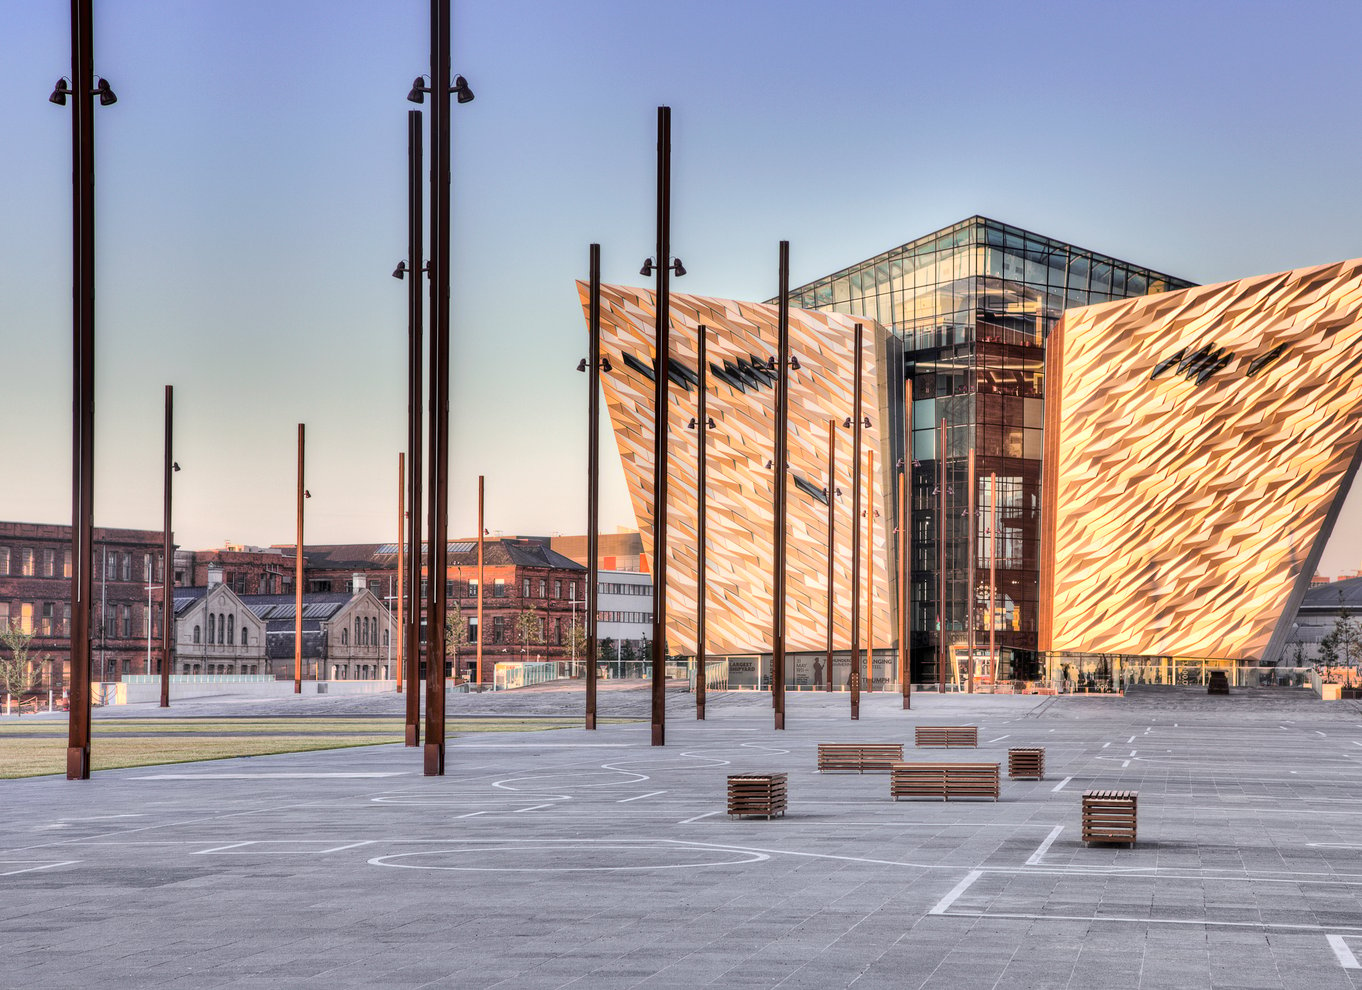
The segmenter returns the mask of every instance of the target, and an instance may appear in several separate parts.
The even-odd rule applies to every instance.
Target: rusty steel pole
[[[66,779],[90,778],[91,630],[93,547],[94,398],[95,344],[93,57],[92,0],[71,0],[71,27],[72,171],[73,208],[72,293],[73,386],[72,437],[72,551],[69,710]]]
[[[996,690],[999,668],[995,644],[996,616],[996,546],[998,535],[997,490],[997,472],[990,472],[990,515],[989,538],[990,554],[989,567],[990,573],[989,582],[989,642],[990,672]]]
[[[828,509],[827,522],[827,549],[828,561],[827,568],[826,643],[825,678],[824,682],[825,690],[829,692],[833,691],[833,679],[832,675],[834,646],[835,601],[835,546],[836,450],[835,446],[836,430],[836,420],[828,419],[828,468],[826,493]]]
[[[397,630],[396,638],[397,656],[393,672],[396,680],[396,692],[401,693],[403,689],[404,640],[406,632],[405,609],[405,567],[406,563],[405,546],[405,454],[399,451],[398,482],[397,568],[396,573]]]
[[[430,368],[432,400],[430,420],[430,516],[426,638],[427,661],[425,737],[423,767],[426,776],[445,775],[445,655],[448,501],[448,470],[450,387],[450,199],[451,153],[450,148],[451,0],[430,0],[431,47],[430,90],[432,96],[430,194],[430,291],[431,335]]]
[[[967,581],[968,595],[966,603],[967,611],[967,648],[969,657],[968,674],[968,693],[974,693],[975,605],[975,558],[976,554],[975,541],[975,451],[972,446],[968,453],[967,484],[968,484],[966,537],[967,545]]]
[[[670,276],[672,268],[670,250],[670,184],[671,110],[662,105],[658,110],[656,260],[656,361],[654,402],[653,573],[654,577],[651,706],[651,745],[665,746],[665,674],[667,583],[668,455],[668,390],[670,371]]]
[[[422,113],[418,110],[408,110],[408,259],[411,271],[408,292],[408,439],[407,457],[408,487],[406,537],[408,547],[405,614],[406,624],[404,738],[407,748],[420,745],[420,678],[423,554],[422,550],[423,478],[422,448],[425,401],[423,386],[424,350],[423,330],[425,285],[421,277],[427,270],[422,258],[424,251]]]
[[[866,511],[867,547],[867,638],[865,693],[873,693],[874,663],[875,574],[874,519],[876,514],[874,492],[875,470],[875,452],[873,446],[867,453],[868,464],[867,469],[868,499]]]
[[[163,505],[162,590],[162,603],[160,707],[168,708],[170,704],[170,682],[172,659],[172,632],[174,611],[172,586],[173,574],[172,513],[172,475],[175,469],[173,457],[173,386],[165,385]],[[147,575],[149,584],[152,575]]]
[[[943,417],[940,422],[938,437],[938,473],[939,477],[938,492],[939,498],[937,522],[938,560],[938,692],[943,694],[945,690],[948,650],[946,641],[947,623],[946,527],[946,493],[948,477],[946,467],[947,422]]]
[[[707,353],[706,348],[707,326],[700,324],[697,331],[698,398],[696,419],[698,452],[697,471],[697,559],[696,720],[705,720],[706,685],[706,622],[707,600],[706,565],[707,519]]]
[[[852,542],[851,633],[850,666],[849,683],[851,699],[851,719],[859,720],[860,690],[860,533],[859,522],[861,507],[861,443],[863,388],[863,324],[856,323],[854,337],[854,376],[852,420],[853,438],[851,463],[853,479]]]
[[[304,469],[305,437],[305,425],[300,423],[298,427],[297,446],[296,541],[295,580],[295,633],[294,656],[295,663],[294,694],[301,694],[301,685],[303,674],[302,649],[302,629],[304,578],[304,504],[306,496]]]
[[[592,243],[589,249],[589,318],[588,395],[587,536],[587,585],[584,605],[586,609],[586,641],[585,729],[595,730],[597,722],[597,621],[599,530],[599,399],[601,366],[600,343],[600,299],[601,293],[600,244]]]
[[[909,560],[911,549],[911,501],[907,488],[912,483],[912,376],[907,376],[905,380],[905,438],[902,469],[900,473],[899,541],[899,664],[903,709],[911,710],[911,655],[908,642],[911,626],[909,614],[911,607],[911,565]]]
[[[774,459],[774,499],[775,503],[772,564],[773,572],[772,690],[774,707],[774,729],[785,729],[785,653],[787,570],[787,501],[789,390],[790,361],[789,344],[789,241],[780,241],[779,246],[779,289],[777,311],[777,366]]]
[[[478,479],[478,501],[477,518],[478,540],[478,586],[477,609],[478,631],[476,664],[479,689],[483,682],[483,645],[484,639],[483,616],[485,566],[484,549],[484,476],[480,475]]]

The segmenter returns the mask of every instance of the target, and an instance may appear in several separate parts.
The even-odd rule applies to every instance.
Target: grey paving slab
[[[1176,689],[1112,698],[917,696],[909,713],[892,694],[864,696],[860,721],[848,720],[846,695],[791,694],[787,732],[773,733],[766,695],[711,695],[706,723],[694,722],[686,693],[669,692],[668,746],[649,747],[645,724],[452,738],[444,779],[421,776],[419,752],[390,746],[103,772],[86,783],[44,778],[0,783],[0,987],[648,987],[1141,987],[1355,987],[1362,981],[1362,708],[1351,701],[1324,705],[1305,692],[1243,691],[1222,699]],[[1004,783],[1000,801],[890,801],[885,774],[816,774],[818,741],[904,741],[907,759],[1005,761],[1009,745],[1045,745],[1048,780]],[[1091,787],[1139,789],[1139,842],[1133,847],[1085,846],[1080,840],[1080,794]],[[401,699],[365,696],[247,703],[223,699],[176,706],[169,715],[399,714]],[[785,819],[732,821],[723,814],[726,774],[764,768],[789,773],[790,809]],[[563,690],[450,697],[450,716],[579,714],[580,692]],[[978,751],[914,750],[915,724],[979,724]],[[646,714],[646,692],[613,685],[602,706],[623,717]],[[160,710],[131,708],[99,718],[160,717]]]

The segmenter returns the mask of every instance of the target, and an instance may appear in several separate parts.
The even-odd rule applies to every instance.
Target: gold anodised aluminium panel
[[[670,365],[697,373],[697,326],[707,326],[707,361],[743,383],[743,391],[709,371],[707,408],[716,425],[708,431],[707,576],[707,644],[709,654],[769,653],[772,633],[773,474],[766,466],[774,454],[774,380],[744,370],[776,353],[777,306],[673,293],[671,297]],[[871,319],[790,309],[790,347],[801,368],[790,375],[788,522],[787,651],[820,651],[826,648],[827,505],[798,486],[798,478],[820,491],[827,485],[828,420],[836,420],[838,510],[836,522],[834,645],[844,651],[850,644],[851,525],[851,431],[841,425],[852,412],[854,324],[864,324],[864,411],[873,425],[863,432],[863,451],[875,450],[875,478],[863,478],[863,500],[880,515],[874,520],[874,626],[878,648],[891,646],[890,505],[889,441],[880,375],[885,362],[887,332]],[[652,482],[654,382],[625,357],[652,371],[654,354],[655,293],[644,288],[602,286],[602,354],[613,367],[601,380],[646,557],[652,556]],[[675,383],[669,386],[668,634],[671,653],[695,654],[698,433],[686,426],[696,414],[698,390]],[[861,518],[862,650],[866,647],[867,558],[865,520]],[[588,305],[588,285],[578,282],[584,313]]]
[[[1041,648],[1065,651],[1275,660],[1355,472],[1362,438],[1362,259],[1067,311],[1048,344]]]

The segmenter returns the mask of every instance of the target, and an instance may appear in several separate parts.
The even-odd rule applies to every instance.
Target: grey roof
[[[208,589],[204,587],[176,587],[172,589],[173,595],[174,613],[177,617],[183,614],[206,595]]]
[[[293,620],[296,608],[295,595],[240,595],[241,602],[259,618],[272,622],[276,620]],[[313,592],[302,595],[303,620],[326,620],[331,618],[353,599],[351,594],[342,592]]]
[[[1301,612],[1314,611],[1337,611],[1341,605],[1349,609],[1362,611],[1362,577],[1355,577],[1323,584],[1312,585],[1307,589],[1300,608]]]

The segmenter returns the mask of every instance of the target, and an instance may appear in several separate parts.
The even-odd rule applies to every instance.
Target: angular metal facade
[[[1362,439],[1362,259],[1067,311],[1048,342],[1043,503],[1041,649],[1102,654],[1276,660],[1357,468]]]
[[[669,458],[668,652],[695,653],[698,437],[687,425],[696,414],[698,327],[707,326],[708,410],[717,425],[708,431],[708,654],[769,653],[772,624],[773,477],[767,465],[773,454],[775,377],[764,365],[776,351],[776,306],[672,293]],[[863,617],[873,601],[875,643],[881,650],[896,644],[892,542],[893,471],[902,443],[902,402],[891,395],[895,380],[903,386],[898,342],[872,319],[790,310],[790,347],[801,368],[790,371],[787,649],[815,653],[826,647],[827,537],[825,487],[839,503],[835,537],[835,646],[844,651],[850,642],[851,502],[851,431],[842,425],[852,411],[854,324],[864,325],[864,412],[872,426],[864,432],[861,470],[866,473],[869,450],[874,449],[874,475],[862,474],[866,504],[873,513],[873,599],[867,578],[866,518],[861,518]],[[648,289],[602,286],[602,355],[612,367],[603,377],[605,398],[644,547],[652,544],[654,293]],[[829,487],[827,475],[829,420],[836,422],[837,474]],[[588,286],[577,284],[585,313]]]

